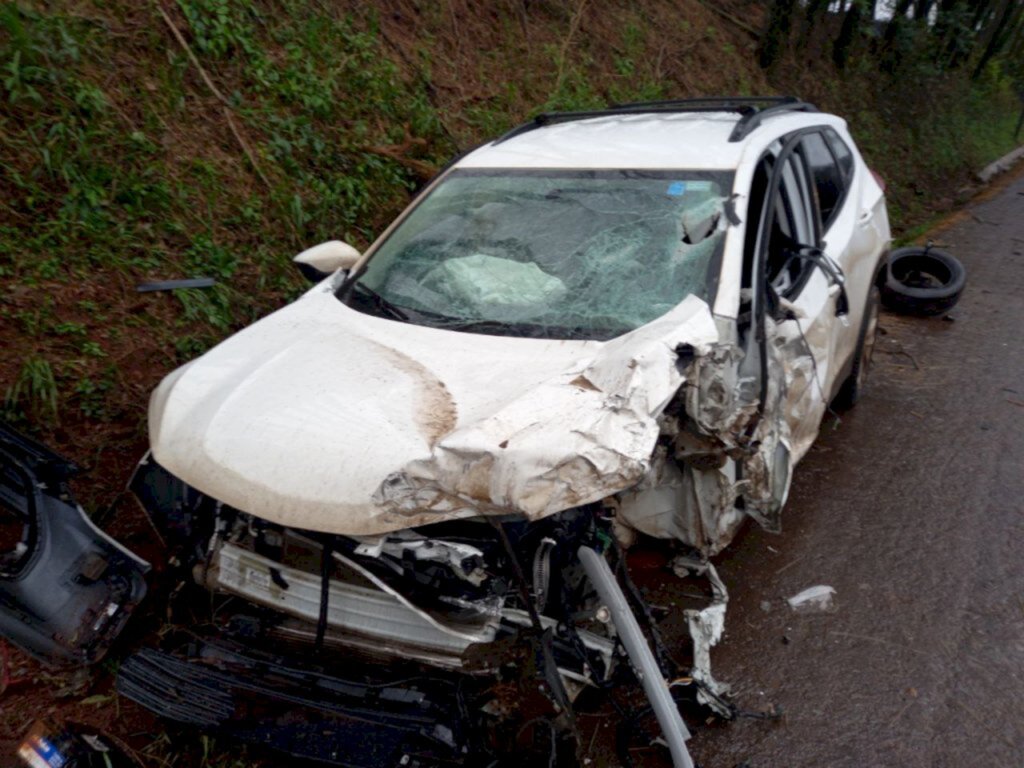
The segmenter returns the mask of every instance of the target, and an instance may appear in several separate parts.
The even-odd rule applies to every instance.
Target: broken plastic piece
[[[225,642],[198,641],[187,654],[144,649],[125,660],[118,671],[117,691],[161,716],[190,725],[213,729],[243,741],[260,744],[309,762],[360,768],[391,768],[395,766],[463,766],[471,757],[458,713],[464,711],[456,684],[440,678],[403,676],[402,680],[364,679],[361,674],[343,677],[323,672],[298,662]]]
[[[71,496],[66,481],[76,470],[73,464],[37,443],[0,424],[0,516],[5,528],[20,534],[19,541],[0,555],[0,633],[31,655],[48,664],[92,664],[100,659],[127,621],[129,615],[147,592],[143,576],[150,566],[98,529]]]
[[[197,288],[206,288],[213,287],[216,283],[215,278],[194,278],[190,279],[180,279],[161,281],[142,283],[137,286],[137,292],[150,292]]]
[[[734,709],[722,699],[729,691],[729,685],[718,681],[713,677],[711,670],[710,649],[720,641],[723,633],[728,593],[714,566],[707,560],[677,556],[672,565],[677,575],[683,576],[690,572],[708,577],[712,590],[712,602],[702,610],[689,609],[684,612],[693,644],[693,666],[690,675],[698,685],[697,700],[723,717],[730,718],[734,716]]]
[[[808,588],[787,599],[790,606],[797,611],[818,611],[827,612],[834,608],[833,597],[836,589],[827,585],[817,585]]]

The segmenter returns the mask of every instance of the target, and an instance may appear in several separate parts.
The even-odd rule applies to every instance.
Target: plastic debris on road
[[[790,607],[799,612],[828,612],[834,610],[833,596],[837,593],[833,587],[826,585],[817,585],[805,589],[797,594],[787,599]]]

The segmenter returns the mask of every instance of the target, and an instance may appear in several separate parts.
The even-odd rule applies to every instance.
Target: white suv
[[[705,654],[721,633],[725,594],[706,558],[726,546],[746,516],[776,530],[794,466],[812,444],[829,401],[855,402],[863,387],[877,325],[879,282],[891,237],[882,186],[861,158],[843,120],[791,98],[656,102],[540,117],[466,154],[443,171],[363,255],[339,241],[316,246],[295,259],[321,282],[303,296],[169,375],[153,394],[150,411],[151,458],[144,461],[134,485],[156,519],[205,556],[204,585],[305,621],[346,647],[457,667],[470,646],[522,631],[569,631],[582,642],[570,645],[605,661],[558,657],[563,678],[592,683],[614,665],[613,643],[622,642],[641,675],[678,765],[686,764],[678,715],[665,702],[648,645],[616,604],[618,586],[604,562],[644,535],[682,544],[695,557],[683,562],[713,578],[715,601],[688,618],[696,647],[692,672],[702,701],[725,709]],[[191,517],[178,520],[187,495]]]
[[[785,99],[761,111],[748,102],[631,105],[596,113],[546,115],[466,155],[441,174],[354,265],[321,246],[312,261],[324,271],[346,266],[298,301],[243,331],[167,378],[153,397],[150,424],[154,457],[171,472],[225,503],[280,524],[342,534],[379,534],[433,522],[490,514],[518,514],[533,519],[614,496],[619,523],[651,535],[677,538],[709,553],[721,549],[745,514],[775,527],[794,464],[814,440],[825,406],[836,393],[853,402],[860,390],[875,331],[878,278],[890,237],[882,188],[860,158],[842,120]]]

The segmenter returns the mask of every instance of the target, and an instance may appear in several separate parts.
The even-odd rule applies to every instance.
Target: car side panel
[[[847,322],[837,322],[833,344],[834,376],[828,383],[828,391],[833,394],[841,384],[852,363],[869,289],[883,258],[889,247],[891,238],[884,194],[847,131],[839,130],[840,135],[854,154],[855,166],[850,188],[839,215],[825,234],[826,252],[840,264],[845,276],[850,309]]]

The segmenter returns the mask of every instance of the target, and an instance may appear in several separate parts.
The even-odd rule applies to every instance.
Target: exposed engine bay
[[[674,694],[730,718],[735,712],[711,674],[709,650],[721,635],[727,595],[711,564],[692,552],[677,555],[672,565],[683,575],[690,569],[708,579],[708,607],[685,612],[693,643],[690,666],[682,667],[662,642],[652,610],[630,578],[624,551],[614,532],[614,510],[595,503],[536,521],[495,517],[446,522],[378,536],[346,536],[290,529],[243,513],[195,491],[147,457],[140,465],[130,486],[166,542],[180,580],[177,596],[178,625],[195,627],[193,632],[175,634],[162,650],[148,649],[128,659],[119,678],[119,691],[166,717],[226,731],[306,757],[323,756],[279,723],[280,712],[255,725],[239,692],[261,690],[268,701],[312,708],[305,729],[329,715],[339,744],[350,743],[352,730],[384,730],[393,752],[365,751],[352,765],[444,764],[451,759],[466,765],[528,747],[529,737],[566,758],[580,747],[574,713],[577,701],[602,696],[625,681],[642,688],[677,765],[686,764],[685,727]],[[377,697],[383,686],[396,701],[419,700],[420,722],[411,741],[399,708],[377,702],[372,728],[359,715],[371,692]],[[180,701],[218,700],[217,711],[181,708]],[[208,590],[214,597],[208,616],[191,596]],[[313,689],[290,690],[295,678],[314,677]],[[336,692],[326,699],[310,692],[324,686]],[[292,681],[279,690],[273,681],[282,675]],[[266,666],[291,671],[267,675]]]

